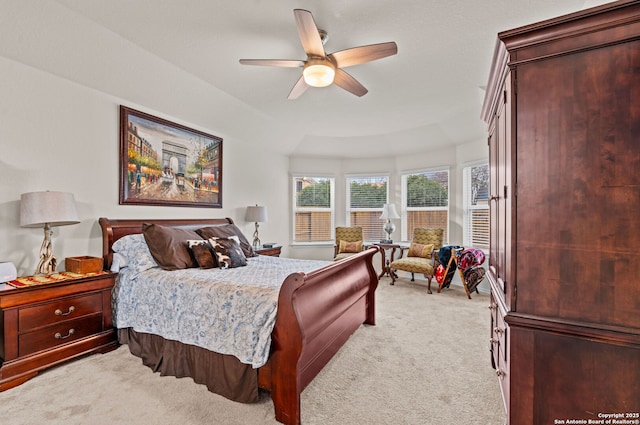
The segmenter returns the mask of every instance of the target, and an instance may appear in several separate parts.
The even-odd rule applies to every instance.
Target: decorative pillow
[[[209,241],[200,239],[198,240],[188,240],[187,245],[192,254],[199,266],[203,269],[210,269],[218,266],[217,262],[217,258]]]
[[[357,253],[361,251],[362,251],[363,241],[349,242],[341,240],[339,242],[339,248],[338,253]]]
[[[152,255],[159,266],[166,270],[173,270],[197,267],[197,263],[191,255],[186,243],[189,240],[202,239],[195,231],[185,229],[169,227],[155,224],[143,224],[143,234]]]
[[[122,237],[113,244],[112,248],[114,252],[124,257],[124,264],[118,265],[121,267],[126,267],[134,273],[138,273],[154,267],[158,267],[158,265],[152,256],[144,237],[142,234],[133,234]]]
[[[242,250],[237,236],[233,236],[226,238],[210,238],[209,242],[215,251],[217,258],[218,266],[221,268],[232,268],[246,266],[247,260]]]
[[[413,257],[430,258],[435,245],[431,244],[426,245],[417,243],[411,243],[408,253],[408,257]]]
[[[195,231],[204,239],[217,238],[227,238],[233,236],[237,236],[242,250],[246,258],[258,256],[253,249],[252,245],[248,241],[240,229],[235,224],[224,224],[226,225],[204,227]]]

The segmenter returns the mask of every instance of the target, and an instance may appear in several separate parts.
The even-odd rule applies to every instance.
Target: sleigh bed
[[[301,424],[300,394],[354,332],[363,324],[375,325],[375,290],[379,282],[371,260],[377,251],[375,247],[341,261],[332,263],[322,262],[312,270],[288,273],[271,296],[276,311],[269,344],[266,348],[266,362],[241,360],[232,354],[215,352],[188,339],[144,331],[117,322],[119,342],[128,345],[131,352],[142,359],[143,363],[163,375],[190,377],[197,383],[205,384],[210,391],[240,402],[253,402],[259,400],[258,387],[269,391],[273,400],[276,420],[285,424]],[[239,231],[230,218],[221,219],[131,220],[100,218],[99,222],[102,229],[105,268],[112,268],[114,260],[114,243],[126,236],[142,234],[144,226],[153,225],[190,231],[204,228]],[[247,259],[248,267],[240,267],[248,272],[254,267],[285,267],[295,267],[292,262],[298,261],[308,269],[312,264],[297,260],[259,256]],[[176,288],[208,288],[208,284],[201,281],[191,284],[184,279],[170,285],[173,296],[181,297]],[[168,276],[181,278],[190,271],[171,272],[156,267],[144,272],[151,276]],[[208,272],[213,276],[226,276],[227,270],[214,269],[193,271],[200,279]],[[114,311],[127,306],[119,305],[118,292],[124,282],[117,282],[114,291]],[[144,318],[150,322],[167,319],[162,308],[152,309],[163,317]],[[198,326],[198,337],[206,338],[210,331]],[[156,290],[167,289],[162,279],[155,283]],[[124,280],[127,274],[125,266],[118,277]],[[243,291],[241,285],[236,288],[236,293]],[[181,311],[175,315],[186,314],[191,312]],[[200,296],[195,304],[202,304]],[[116,261],[120,259],[119,254],[115,254]],[[234,300],[235,293],[228,297]]]

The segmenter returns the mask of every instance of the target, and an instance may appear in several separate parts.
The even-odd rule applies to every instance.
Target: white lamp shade
[[[396,210],[395,205],[396,204],[384,204],[383,209],[383,211],[380,217],[380,219],[399,219],[400,217]]]
[[[46,191],[42,192],[35,192],[25,193],[21,195],[20,208],[20,226],[25,227],[44,227],[47,223],[51,226],[59,226],[75,224],[80,222],[76,208],[73,194],[64,192]]]
[[[257,206],[248,206],[246,211],[245,220],[249,222],[267,222],[268,220],[267,208],[265,206],[261,206],[255,205]]]

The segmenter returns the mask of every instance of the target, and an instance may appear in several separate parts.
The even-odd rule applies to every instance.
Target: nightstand
[[[116,273],[107,273],[93,276],[22,288],[15,288],[7,284],[0,284],[0,391],[14,387],[37,375],[39,371],[77,357],[98,352],[104,353],[118,347],[115,329],[112,324],[111,293],[115,280]]]
[[[281,250],[282,246],[276,246],[267,248],[262,246],[257,249],[253,249],[257,254],[262,255],[272,256],[279,257],[281,253]]]

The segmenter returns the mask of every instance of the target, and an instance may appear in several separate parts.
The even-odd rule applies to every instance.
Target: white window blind
[[[384,221],[380,219],[384,205],[388,199],[388,176],[360,176],[356,177],[347,177],[346,182],[347,204],[347,226],[359,226],[363,228],[363,235],[364,239],[369,241],[382,239],[386,237],[383,229]]]
[[[464,219],[463,233],[464,239],[463,245],[483,249],[489,249],[489,222],[489,168],[487,163],[464,167],[463,172]]]
[[[328,242],[332,241],[332,234],[334,218],[334,179],[325,177],[293,177],[294,191],[293,189],[294,197],[293,203],[294,207],[294,242]]]
[[[402,174],[403,219],[403,239],[411,240],[414,228],[440,228],[444,229],[443,243],[448,241],[449,208],[449,169],[443,169],[422,172]]]

